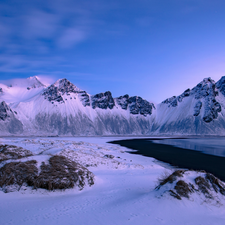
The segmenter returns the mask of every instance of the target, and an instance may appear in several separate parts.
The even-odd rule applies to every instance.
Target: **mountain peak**
[[[27,86],[27,88],[28,90],[32,88],[46,87],[45,86],[42,82],[41,82],[37,76],[32,76],[34,77],[29,77],[26,79],[27,83],[28,88]]]
[[[62,91],[63,95],[65,92],[78,92],[82,91],[82,90],[75,86],[75,85],[65,78],[57,80],[54,84],[54,86],[58,88],[61,93]]]

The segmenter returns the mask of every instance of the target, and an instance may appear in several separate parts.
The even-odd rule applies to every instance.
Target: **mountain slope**
[[[31,77],[22,82],[17,80],[8,86],[0,83],[0,134],[8,135],[12,134],[23,135],[115,135],[119,134],[124,135],[163,134],[225,134],[225,119],[224,115],[225,105],[225,78],[223,76],[217,83],[210,78],[206,78],[192,89],[187,89],[180,95],[169,98],[156,106],[138,96],[132,96],[126,95],[115,98],[114,99],[110,91],[93,95],[91,95],[77,87],[65,78],[57,81],[53,84],[47,87],[41,83],[37,77]]]
[[[206,78],[196,86],[192,90],[188,89],[178,96],[174,96],[167,99],[157,106],[157,113],[153,119],[153,123],[152,132],[163,133],[170,133],[193,134],[220,134],[225,133],[225,121],[224,114],[225,106],[224,104],[225,100],[224,96],[225,84],[224,86],[225,77],[223,77],[216,83],[210,78]]]
[[[130,97],[128,95],[122,96],[116,99],[113,98],[111,92],[100,93],[92,96],[77,87],[66,79],[60,79],[53,84],[46,88],[42,86],[36,88],[36,92],[31,97],[19,102],[8,101],[10,106],[11,107],[18,112],[17,115],[18,120],[23,122],[23,134],[31,135],[95,135],[128,134],[146,134],[150,129],[150,122],[149,118],[155,106],[147,101],[138,96]],[[7,95],[1,95],[3,99]]]

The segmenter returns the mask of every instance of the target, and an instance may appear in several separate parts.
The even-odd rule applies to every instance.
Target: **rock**
[[[82,91],[73,84],[71,82],[64,78],[59,80],[50,86],[46,89],[45,90],[42,95],[46,97],[44,98],[49,100],[48,101],[52,102],[53,101],[64,103],[63,97],[61,97],[65,94],[70,95],[70,93],[78,93]]]
[[[190,96],[190,89],[188,89],[184,91],[181,95],[177,97],[178,102],[182,102],[182,100],[186,97]]]
[[[81,91],[80,93],[79,91],[79,95],[81,102],[82,100],[82,104],[86,107],[86,106],[90,106],[90,98],[86,91]]]
[[[217,82],[216,83],[216,87],[223,95],[224,97],[225,95],[225,76],[224,76]]]
[[[5,121],[8,117],[9,118],[11,113],[13,113],[9,106],[4,102],[6,101],[2,101],[0,104],[0,120],[1,120]]]
[[[194,114],[192,115],[197,116],[201,113],[200,112],[202,106],[202,102],[200,101],[198,101],[195,106],[194,109]]]
[[[121,108],[127,110],[128,104],[129,95],[127,93],[126,95],[118,97],[117,99],[116,97],[117,104],[121,106]]]
[[[147,115],[151,115],[152,113],[152,109],[155,108],[154,104],[147,101],[138,96],[129,97],[129,95],[123,95],[125,96],[121,96],[117,98],[116,97],[117,104],[121,106],[122,109],[127,110],[128,107],[129,109],[131,114],[140,114],[145,116]]]
[[[164,104],[168,104],[168,107],[173,106],[171,107],[176,107],[178,105],[177,101],[177,97],[175,96],[172,97],[167,99],[162,102]]]
[[[218,112],[221,112],[221,105],[214,99],[216,98],[206,98],[205,101],[205,111],[204,115],[203,120],[208,123],[212,121],[212,120],[217,118],[218,116]]]
[[[106,109],[108,108],[111,109],[115,106],[114,98],[113,100],[111,92],[108,91],[104,93],[95,94],[97,95],[92,96],[92,107],[93,109],[97,108]]]

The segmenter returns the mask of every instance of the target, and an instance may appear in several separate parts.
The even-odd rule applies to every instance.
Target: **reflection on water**
[[[221,156],[225,157],[225,139],[224,137],[221,137],[217,138],[209,138],[189,139],[170,139],[156,140],[152,141],[155,143],[172,145],[178,147],[187,149],[200,151],[205,153],[208,154],[214,155]]]

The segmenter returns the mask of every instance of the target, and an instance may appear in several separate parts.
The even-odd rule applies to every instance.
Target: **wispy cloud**
[[[87,38],[88,34],[88,32],[87,32],[81,28],[69,28],[64,30],[61,37],[60,36],[57,42],[59,46],[60,47],[64,48],[68,48],[74,45],[83,41]]]

